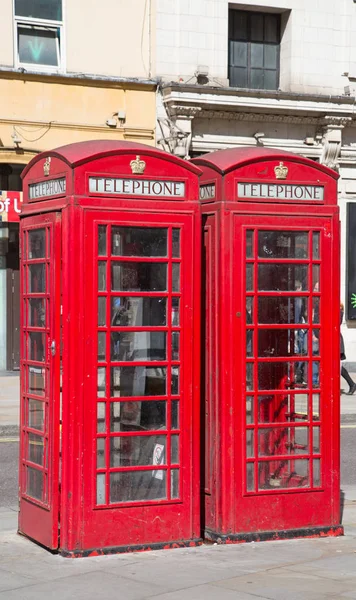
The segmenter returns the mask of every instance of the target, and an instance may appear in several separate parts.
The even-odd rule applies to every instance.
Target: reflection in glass
[[[295,381],[296,362],[264,362],[258,364],[258,389],[262,390],[273,389],[287,389],[291,381]]]
[[[308,404],[308,394],[293,394],[290,398],[290,405],[294,410],[290,407],[291,419],[293,421],[308,420],[309,411]]]
[[[247,230],[246,233],[246,258],[253,258],[253,247],[254,231],[252,230]]]
[[[106,360],[106,333],[104,332],[99,331],[98,334],[98,362],[101,362]]]
[[[246,454],[247,458],[250,458],[254,456],[254,431],[252,430],[247,430],[246,433]]]
[[[180,333],[176,331],[172,331],[172,350],[171,359],[178,362],[179,358],[180,336]]]
[[[253,297],[249,296],[247,296],[246,299],[246,322],[250,324],[254,323],[253,322],[253,315],[254,317],[253,310]]]
[[[290,264],[265,263],[258,265],[258,290],[263,291],[294,291],[296,288],[296,282],[300,282],[303,290],[308,290],[308,281],[307,277],[308,273],[308,265]]]
[[[318,265],[313,265],[312,272],[312,279],[313,279],[312,283],[312,287],[314,292],[320,292],[320,266]]]
[[[320,427],[313,427],[313,452],[318,454],[319,452],[320,454]]]
[[[312,373],[313,383],[313,387],[319,387],[320,385],[320,376],[319,378],[320,370],[320,362],[318,361],[312,361]]]
[[[247,329],[246,332],[246,356],[248,357],[252,357],[253,355],[253,348],[254,346],[253,341],[254,333],[252,329]]]
[[[96,501],[97,505],[102,505],[106,504],[105,497],[105,475],[104,473],[102,474],[97,474],[96,479],[97,490],[96,497]]]
[[[247,491],[254,491],[255,489],[254,467],[254,463],[247,463],[246,467],[247,487]]]
[[[146,435],[144,436],[136,436],[114,437],[110,438],[110,467],[143,466],[162,465],[166,464],[165,450],[166,446],[166,435]]]
[[[174,468],[171,472],[171,499],[175,499],[179,498],[179,470]]]
[[[259,296],[258,299],[258,323],[263,324],[295,324],[304,322],[308,322],[308,316],[307,312],[308,304],[306,297],[281,297]]]
[[[159,470],[157,471],[139,471],[110,473],[110,503],[120,503],[132,501],[140,501],[166,499],[166,470]]]
[[[106,256],[107,252],[107,226],[105,225],[99,225],[98,228],[98,255],[101,256]]]
[[[180,229],[173,228],[172,231],[172,257],[175,258],[179,258],[180,256]]]
[[[172,291],[175,292],[179,292],[180,290],[180,263],[172,263]]]
[[[28,258],[31,259],[45,258],[46,254],[45,255],[46,247],[46,231],[43,227],[43,229],[30,230],[28,233]]]
[[[105,457],[105,438],[97,438],[97,468],[105,468],[106,464]]]
[[[313,419],[315,420],[319,420],[320,418],[320,394],[316,393],[313,393],[312,401],[313,407]]]
[[[254,413],[253,409],[254,405],[254,397],[252,396],[246,396],[246,423],[249,424],[254,422]]]
[[[283,459],[279,461],[274,460],[270,461],[259,462],[258,469],[258,489],[293,488],[305,488],[310,486],[309,465],[309,459],[295,459],[292,461]]]
[[[304,232],[288,231],[289,232],[277,231],[258,231],[258,256],[261,258],[271,258],[273,259],[280,258],[284,259],[289,258],[295,258],[304,259],[308,258],[308,233]]]
[[[106,297],[98,297],[98,326],[105,326],[106,324]]]
[[[167,291],[167,263],[134,262],[113,262],[111,265],[112,291]]]
[[[116,331],[111,333],[111,360],[114,361],[134,362],[141,361],[161,361],[166,360],[166,332],[156,331],[142,331],[138,332],[124,331]]]
[[[46,334],[38,332],[28,332],[28,359],[33,361],[44,362],[45,360],[46,336]]]
[[[27,495],[38,500],[42,501],[43,493],[43,472],[33,468],[28,467],[26,468],[27,474],[26,491]]]
[[[28,406],[27,425],[32,428],[38,430],[43,431],[44,427],[44,415],[45,405],[43,402],[29,398],[28,401]]]
[[[246,291],[252,291],[253,289],[253,264],[246,264]]]
[[[253,388],[253,364],[251,363],[247,363],[246,366],[246,389],[248,390],[252,390]]]
[[[106,431],[106,406],[105,402],[98,402],[97,405],[97,431],[98,433],[102,433]]]
[[[312,255],[313,259],[319,259],[320,257],[320,233],[318,232],[313,232],[313,242],[312,240],[313,248],[313,253]]]
[[[29,298],[28,301],[28,326],[33,327],[39,327],[44,328],[46,325],[46,300],[42,298]]]
[[[179,435],[172,435],[171,438],[171,464],[179,464]]]
[[[167,371],[166,367],[130,366],[122,367],[111,367],[111,397],[134,396],[160,396],[166,394],[166,387]]]
[[[28,366],[28,393],[43,397],[45,394],[45,370],[44,368]]]
[[[45,292],[46,288],[46,266],[43,262],[42,264],[32,264],[28,266],[28,293],[41,293]]]
[[[167,299],[163,297],[129,297],[118,296],[111,299],[111,326],[127,327],[146,326],[166,326],[166,311]]]
[[[179,429],[180,425],[179,420],[179,401],[177,400],[172,400],[171,405],[171,429],[175,430]]]
[[[313,459],[313,484],[316,488],[321,486],[321,459],[317,458],[319,459]]]
[[[172,317],[171,322],[172,326],[179,326],[180,322],[179,311],[180,303],[180,299],[175,297],[172,297]]]
[[[258,357],[282,357],[295,356],[300,354],[305,356],[308,352],[308,338],[306,330],[302,329],[264,329],[258,331]]]
[[[129,227],[112,226],[111,233],[112,240],[111,251],[113,256],[131,256],[154,257],[167,257],[167,228]]]
[[[107,286],[106,281],[106,265],[107,265],[106,261],[99,261],[98,264],[98,290],[101,291],[105,291]]]
[[[105,397],[106,395],[106,368],[104,367],[99,367],[97,370],[97,396],[100,397]]]
[[[43,467],[44,451],[44,438],[41,436],[32,433],[28,433],[28,460]]]
[[[180,375],[180,368],[176,366],[172,366],[171,369],[171,395],[175,395],[179,394],[180,388],[179,373]]]
[[[115,402],[111,402],[110,409],[110,432],[122,432],[156,430],[165,429],[167,424],[166,421],[166,401],[156,401],[151,400],[143,402],[137,401]]]

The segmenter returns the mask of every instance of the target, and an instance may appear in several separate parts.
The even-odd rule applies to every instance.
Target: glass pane
[[[265,70],[264,73],[264,89],[269,90],[276,90],[278,87],[278,83],[277,72],[273,70]]]
[[[166,435],[151,435],[139,436],[114,437],[110,439],[110,467],[145,466],[166,464],[165,450],[166,446]]]
[[[248,39],[248,25],[247,18],[248,14],[247,12],[230,10],[229,13],[229,22],[231,23],[230,32],[230,37],[233,39]]]
[[[308,398],[307,394],[294,394],[290,396],[290,410],[289,408],[290,416],[290,420],[295,421],[308,420],[309,411],[308,404]]]
[[[112,287],[112,291],[167,291],[167,263],[134,262],[130,263],[120,262],[115,262],[111,264]]]
[[[27,495],[38,500],[42,500],[43,494],[43,472],[36,469],[30,467],[26,467],[27,475],[27,480],[26,491]]]
[[[247,396],[246,399],[246,423],[249,424],[254,422],[254,397],[252,396]]]
[[[317,454],[320,453],[320,427],[313,427],[313,452]]]
[[[289,324],[308,322],[308,313],[307,315],[308,303],[306,297],[290,297],[286,296],[282,297],[278,297],[258,296],[258,316],[257,321],[261,324]]]
[[[248,44],[243,41],[230,41],[229,47],[230,49],[230,64],[235,67],[243,67],[247,68],[247,56]]]
[[[106,359],[106,333],[104,332],[98,332],[98,362],[105,361]]]
[[[172,435],[171,438],[171,464],[179,464],[179,435]]]
[[[175,469],[171,471],[171,498],[174,499],[179,498],[180,494],[179,493],[179,469]]]
[[[103,402],[98,402],[97,405],[97,433],[101,433],[106,431],[106,404]]]
[[[251,329],[247,329],[246,332],[246,356],[250,357],[253,356],[253,330]]]
[[[45,299],[39,298],[32,298],[28,300],[28,326],[33,327],[46,327],[46,303]]]
[[[98,290],[101,291],[106,291],[107,287],[106,278],[106,265],[107,265],[106,261],[99,261],[98,264]]]
[[[264,67],[268,69],[272,69],[276,70],[278,66],[278,46],[276,45],[264,45]]]
[[[119,297],[112,298],[111,305],[111,325],[123,327],[126,326],[134,327],[139,326],[166,326],[166,313],[167,299],[162,297]]]
[[[252,430],[247,430],[246,433],[246,454],[247,458],[250,458],[254,456],[254,431]]]
[[[98,326],[105,326],[106,324],[106,297],[98,297]]]
[[[37,229],[35,230],[30,230],[28,233],[28,258],[30,259],[45,258],[46,252],[46,229]]]
[[[246,297],[246,323],[248,324],[252,324],[253,322],[253,297]]]
[[[229,76],[230,86],[244,88],[248,87],[248,72],[247,68],[243,68],[233,67],[229,66]]]
[[[32,399],[28,399],[28,406],[27,425],[32,428],[38,430],[43,431],[44,427],[45,403]]]
[[[105,468],[106,464],[105,457],[105,438],[98,438],[97,441],[97,468]]]
[[[28,367],[28,393],[43,397],[45,394],[45,369],[37,367]]]
[[[313,329],[312,332],[312,348],[313,356],[320,355],[320,330],[318,329]]]
[[[313,300],[313,307],[312,318],[312,322],[316,324],[320,324],[320,298],[318,297],[314,297]]]
[[[248,463],[246,466],[247,486],[247,491],[253,491],[255,490],[255,486],[254,467],[254,463]]]
[[[247,264],[246,267],[246,291],[252,291],[253,289],[253,264]]]
[[[164,367],[151,367],[141,366],[135,367],[128,366],[124,367],[111,367],[111,397],[134,396],[160,396],[166,394],[166,387],[167,369]]]
[[[96,478],[97,486],[97,496],[96,501],[97,505],[102,505],[106,503],[105,498],[105,474],[97,474]]]
[[[173,333],[172,331],[172,348],[171,359],[178,362],[179,358],[180,336],[179,332],[174,331]]]
[[[171,430],[175,430],[180,428],[179,415],[179,401],[177,400],[172,400],[171,405]]]
[[[110,473],[110,503],[120,503],[132,501],[140,501],[166,499],[166,470],[142,471]]]
[[[261,69],[251,69],[250,71],[251,89],[264,89],[264,71]]]
[[[51,20],[62,20],[62,0],[15,0],[15,14],[18,16],[42,19]]]
[[[45,264],[33,264],[28,266],[28,293],[42,293],[46,291],[46,275]]]
[[[175,292],[179,292],[180,290],[180,263],[173,263],[172,266],[172,291]]]
[[[296,362],[289,362],[266,362],[258,364],[258,389],[262,390],[271,389],[288,389],[290,382],[294,382],[296,377]]]
[[[301,354],[306,355],[308,350],[307,341],[307,335],[306,330],[302,329],[269,329],[258,330],[258,356],[264,358],[269,356],[274,357],[282,357],[295,356]]]
[[[262,68],[263,66],[263,51],[264,47],[263,44],[253,43],[250,44],[251,60],[251,66],[255,68],[257,67]]]
[[[297,258],[304,259],[308,257],[308,232],[289,232],[278,231],[258,231],[258,256],[262,258],[267,258],[271,259],[278,258]]]
[[[260,14],[258,14],[250,13],[251,31],[251,39],[255,41],[263,41],[264,37],[264,32],[263,23],[264,15]]]
[[[41,436],[32,433],[28,433],[28,460],[39,465],[43,466],[44,452],[44,438]]]
[[[172,300],[172,311],[171,322],[172,326],[176,326],[175,327],[180,325],[179,311],[180,303],[180,299],[178,298],[173,297]]]
[[[264,38],[266,42],[272,42],[279,43],[279,15],[269,15],[265,14],[264,17],[265,21]]]
[[[312,252],[313,259],[319,259],[320,257],[320,233],[318,232],[313,232],[313,254]]]
[[[120,227],[112,226],[112,237],[111,252],[113,256],[131,256],[154,257],[167,257],[167,234],[168,230],[166,228],[126,227]]]
[[[277,263],[269,264],[267,263],[258,265],[258,289],[262,291],[294,291],[296,287],[296,282],[301,282],[304,290],[308,289],[308,281],[307,277],[308,273],[308,265],[275,264]]]
[[[275,460],[271,461],[259,462],[258,475],[258,485],[259,489],[266,489],[302,487],[303,488],[310,486],[309,473],[309,461],[305,459],[292,460],[294,461],[285,460],[277,461]]]
[[[105,225],[99,225],[98,228],[98,255],[101,256],[105,256],[107,253],[107,226]]]
[[[319,292],[320,290],[320,284],[319,286],[320,278],[320,266],[318,265],[313,265],[312,273],[313,279],[312,285],[313,287],[313,291],[315,292]]]
[[[247,363],[246,366],[246,389],[248,390],[252,390],[253,388],[253,364],[251,363]]]
[[[250,230],[246,231],[246,258],[253,258],[254,253],[254,249],[253,245],[254,241],[254,232],[253,230]]]
[[[126,331],[122,332],[111,332],[111,361],[161,361],[166,360],[166,332],[157,331],[129,332]]]
[[[175,395],[179,394],[180,390],[180,382],[179,378],[180,372],[180,368],[172,365],[171,370],[171,395]]]
[[[321,460],[319,459],[314,459],[313,462],[313,484],[316,488],[321,486]]]
[[[46,336],[46,334],[38,332],[28,332],[28,359],[33,361],[44,362],[45,360]]]
[[[59,66],[60,29],[54,28],[53,29],[34,26],[18,26],[17,30],[18,34],[18,47],[19,61],[22,63],[46,65],[47,66]]]
[[[166,401],[150,401],[142,402],[128,401],[126,402],[112,402],[110,408],[110,432],[124,432],[166,429]]]
[[[319,387],[320,385],[320,376],[319,378],[320,372],[320,362],[318,361],[313,361],[312,364],[312,373],[313,387]]]
[[[99,367],[97,370],[97,396],[100,397],[105,397],[106,395],[106,368],[104,367]]]
[[[175,258],[179,258],[180,256],[180,229],[177,229],[173,228],[172,231],[172,257]]]
[[[320,418],[320,394],[317,394],[313,393],[312,404],[313,402],[313,419],[315,420],[319,420]]]

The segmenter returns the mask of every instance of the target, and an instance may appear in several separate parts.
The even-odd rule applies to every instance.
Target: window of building
[[[252,12],[230,9],[229,14],[229,70],[228,74],[230,86],[244,88],[274,90],[278,89],[279,81],[280,37],[280,14]]]
[[[64,69],[63,17],[63,11],[62,0],[14,0],[16,66],[44,71],[60,71]]]

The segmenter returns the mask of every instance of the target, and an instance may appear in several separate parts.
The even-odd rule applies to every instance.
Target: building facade
[[[270,147],[291,151],[336,169],[340,175],[338,190],[342,229],[341,247],[342,261],[341,299],[347,306],[347,321],[343,328],[349,362],[356,363],[356,335],[350,300],[353,283],[348,280],[351,272],[356,271],[352,263],[353,250],[352,239],[347,234],[346,208],[356,202],[356,116],[355,112],[356,72],[356,4],[351,0],[262,0],[237,3],[226,0],[157,0],[156,45],[156,74],[161,80],[157,102],[157,140],[160,145],[181,156],[192,157],[218,149],[251,145]],[[349,247],[349,263],[347,268],[346,251]]]

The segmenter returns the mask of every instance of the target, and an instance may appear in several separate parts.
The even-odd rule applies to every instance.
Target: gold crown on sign
[[[47,157],[44,163],[43,168],[44,174],[45,176],[49,176],[50,170],[51,157]]]
[[[283,164],[283,162],[280,162],[274,169],[275,175],[277,179],[286,179],[288,174],[288,167]]]
[[[146,164],[144,160],[140,160],[140,156],[136,154],[136,159],[131,161],[130,164],[131,169],[133,174],[143,174],[146,166]]]

